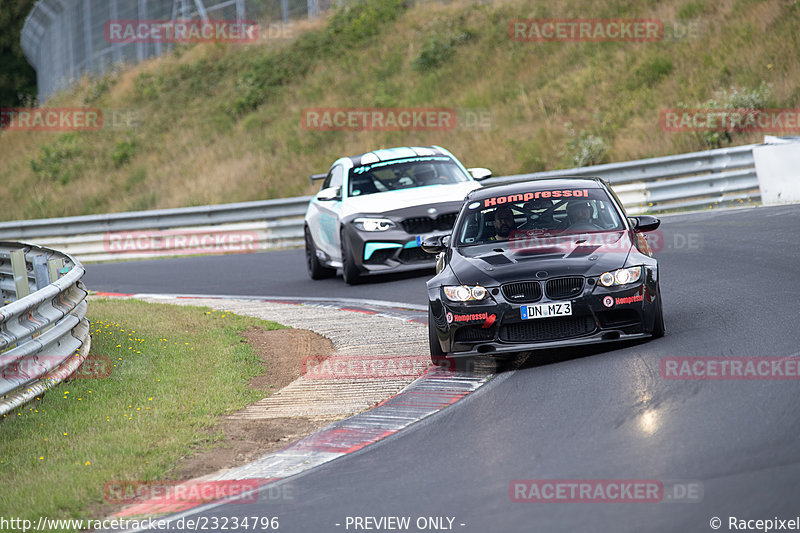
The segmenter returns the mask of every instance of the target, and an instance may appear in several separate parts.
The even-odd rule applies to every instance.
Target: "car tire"
[[[665,334],[665,328],[663,316],[663,307],[661,295],[659,287],[658,294],[658,305],[655,318],[654,325],[652,332],[652,338],[662,338]]]
[[[316,249],[308,227],[305,227],[304,233],[305,237],[305,244],[306,264],[309,277],[314,280],[317,280],[329,278],[335,275],[336,271],[332,268],[324,266],[319,260],[316,254]]]
[[[341,240],[342,270],[344,282],[350,285],[355,285],[361,282],[361,274],[356,265],[351,252],[350,247],[344,233],[341,233]]]

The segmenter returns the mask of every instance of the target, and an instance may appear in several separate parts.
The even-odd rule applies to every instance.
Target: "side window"
[[[328,187],[342,187],[343,183],[343,169],[341,165],[336,165],[331,171],[329,176],[330,180]]]
[[[343,179],[343,170],[341,165],[337,165],[329,171],[322,185],[322,189],[326,189],[332,187],[341,187]]]

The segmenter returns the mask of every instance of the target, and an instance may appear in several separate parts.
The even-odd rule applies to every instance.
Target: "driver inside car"
[[[508,240],[511,231],[516,228],[515,220],[511,208],[507,206],[501,206],[495,209],[493,223],[495,230],[495,236],[489,239],[493,241],[501,241]]]
[[[593,223],[592,218],[593,212],[593,208],[590,202],[583,200],[572,200],[567,205],[567,212],[569,221],[569,225],[567,229],[580,231],[583,230],[598,230],[602,228]]]

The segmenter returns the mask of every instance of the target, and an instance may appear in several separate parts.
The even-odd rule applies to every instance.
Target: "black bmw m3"
[[[436,276],[428,281],[430,351],[435,362],[443,356],[501,355],[513,352],[665,335],[657,262],[643,234],[657,229],[661,221],[653,216],[628,217],[621,203],[607,183],[598,178],[577,177],[549,179],[486,187],[471,192],[466,198],[451,234],[427,238],[421,245],[427,253],[440,253]]]

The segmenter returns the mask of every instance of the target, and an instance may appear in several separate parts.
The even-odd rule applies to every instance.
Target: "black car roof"
[[[495,196],[548,190],[569,188],[570,189],[601,189],[605,188],[602,179],[598,177],[570,176],[569,177],[547,178],[534,179],[522,182],[516,182],[508,184],[495,184],[482,187],[471,192],[467,197],[469,200],[478,200]]]

